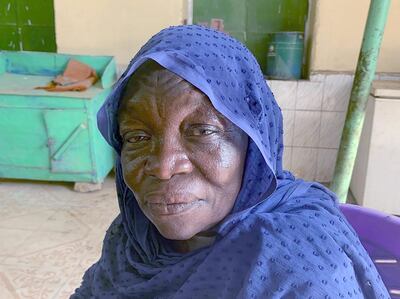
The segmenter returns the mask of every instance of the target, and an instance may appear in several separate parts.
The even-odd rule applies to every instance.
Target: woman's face
[[[139,69],[130,80],[124,94],[119,112],[120,133],[123,139],[121,158],[124,180],[134,194],[143,212],[165,238],[176,240],[186,240],[212,227],[222,220],[231,210],[240,189],[247,147],[247,135],[214,109],[208,98],[204,94],[182,79],[165,69],[161,69],[145,74]]]

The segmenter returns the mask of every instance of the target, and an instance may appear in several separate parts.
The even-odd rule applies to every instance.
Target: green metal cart
[[[114,165],[114,154],[112,149],[105,141],[97,129],[96,114],[109,92],[116,78],[116,67],[114,58],[109,56],[92,56],[74,55],[34,52],[14,52],[2,51],[0,55],[0,178],[19,178],[24,179],[74,182],[84,186],[99,186]],[[34,88],[38,86],[44,86],[58,74],[62,73],[71,57],[89,65],[96,70],[99,80],[95,85],[83,92],[50,92]],[[81,191],[86,188],[75,188]]]

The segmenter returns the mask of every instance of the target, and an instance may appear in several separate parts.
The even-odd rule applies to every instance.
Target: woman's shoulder
[[[297,179],[282,185],[274,192],[279,193],[279,203],[274,208],[273,212],[280,212],[298,214],[314,212],[318,210],[322,212],[325,212],[342,217],[339,207],[337,196],[333,192],[323,185],[317,182],[309,182],[301,179]]]
[[[362,245],[357,235],[340,210],[335,195],[320,184],[311,182],[297,181],[285,190],[284,195],[275,208],[266,211],[260,208],[253,213],[249,214],[246,220],[242,221],[242,227],[235,243],[261,248],[257,260],[261,256],[268,261],[268,271],[274,273],[280,273],[280,279],[303,284],[305,286],[312,284],[314,290],[319,289],[320,291],[337,288],[336,296],[340,296],[344,290],[349,291],[357,298],[364,296],[371,298],[376,298],[374,291],[383,293],[384,288],[381,282],[374,283],[375,291],[371,289],[371,281],[376,281],[379,277],[376,269],[371,266],[372,262]]]

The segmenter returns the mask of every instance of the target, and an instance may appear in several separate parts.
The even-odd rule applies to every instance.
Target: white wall
[[[356,66],[369,7],[370,0],[313,0],[316,1],[311,63],[311,70],[315,72],[320,71],[354,71]],[[377,70],[379,72],[400,72],[400,1],[394,0],[391,5],[382,44]]]
[[[186,15],[183,5],[184,0],[78,0],[54,0],[55,11],[56,39],[59,53],[73,53],[116,56],[117,64],[127,64],[144,43],[154,34],[167,26],[181,24]]]

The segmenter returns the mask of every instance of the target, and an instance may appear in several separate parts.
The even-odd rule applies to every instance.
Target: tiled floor
[[[72,184],[5,180],[0,180],[0,299],[17,298],[51,299],[67,298],[80,283],[84,271],[99,258],[103,238],[106,230],[118,212],[118,208],[113,177],[108,177],[105,182],[102,190],[91,193],[77,193],[72,190]]]

